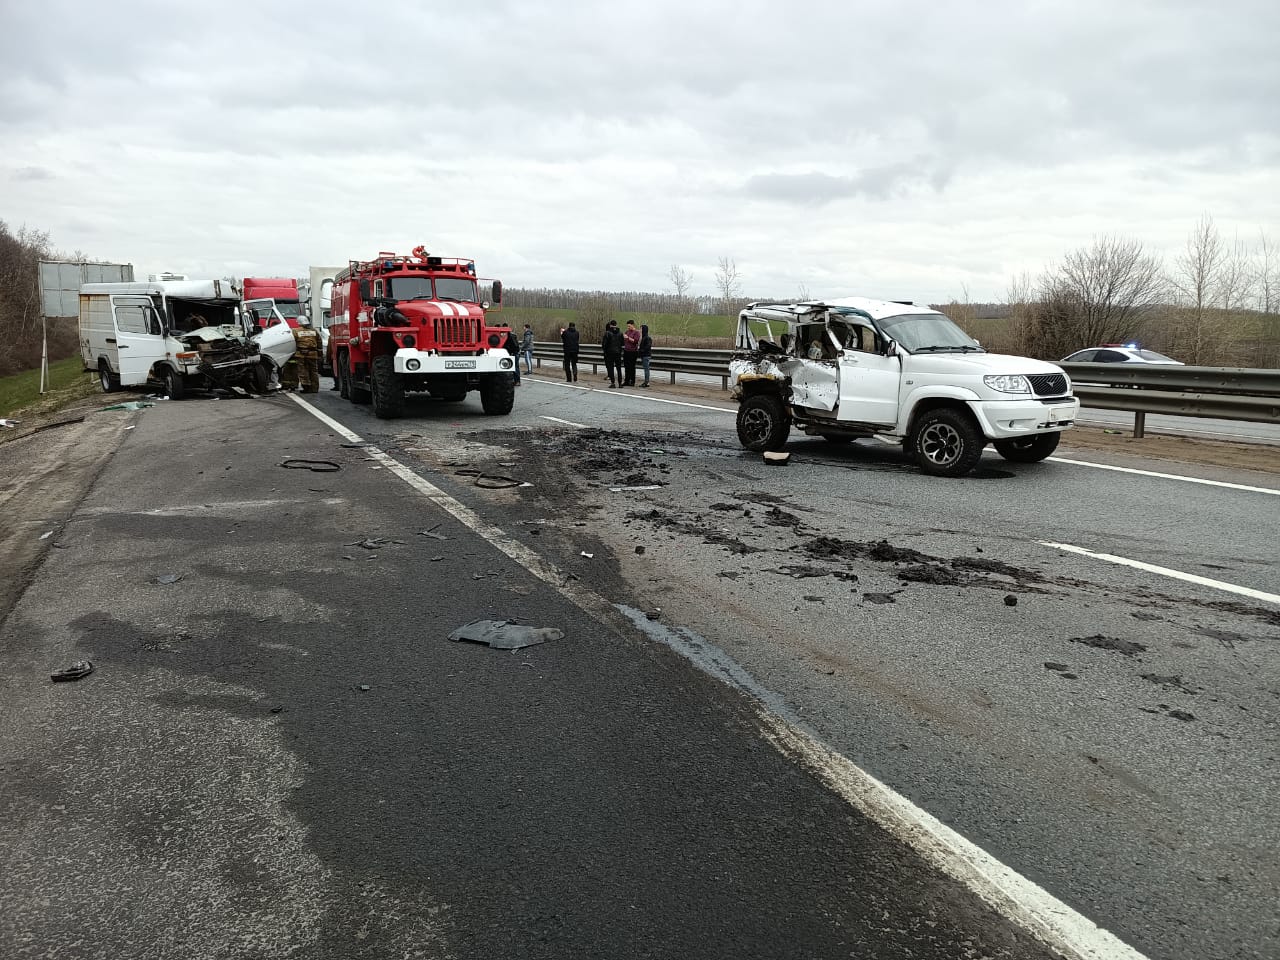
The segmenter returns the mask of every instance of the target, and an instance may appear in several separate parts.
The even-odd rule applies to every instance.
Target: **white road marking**
[[[1041,545],[1108,562],[1126,566],[1152,573],[1275,604],[1280,605],[1280,594],[1274,594],[1234,584],[1110,554],[1097,552],[1073,545],[1046,541],[1035,541]]]
[[[721,671],[708,672],[752,696],[763,733],[779,751],[815,771],[832,790],[922,856],[932,866],[959,881],[997,911],[1070,960],[1147,960],[1142,954],[986,852],[810,734],[768,709],[749,691]],[[614,622],[617,612],[611,603],[565,576],[543,558],[393,458],[373,446],[364,449],[421,494],[589,614]],[[297,395],[289,394],[290,398],[351,443],[363,443],[362,438]]]
[[[554,422],[580,429],[587,429],[586,425],[559,418],[545,415],[540,415],[540,419],[545,419]]]
[[[1187,482],[1257,493],[1280,495],[1280,489],[1267,488],[1158,472],[1058,457],[1049,457],[1047,461],[1090,467],[1098,469]]]

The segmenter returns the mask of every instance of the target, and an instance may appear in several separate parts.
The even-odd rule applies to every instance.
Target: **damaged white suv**
[[[928,307],[862,298],[796,303],[753,303],[740,313],[735,354],[729,368],[739,406],[737,429],[742,446],[754,451],[782,450],[792,425],[837,443],[873,436],[902,442],[924,472],[957,478],[972,471],[989,441],[1006,460],[1031,463],[1043,460],[1055,451],[1062,431],[1074,423],[1080,407],[1065,371],[1053,364],[1032,359],[988,353],[949,318]]]

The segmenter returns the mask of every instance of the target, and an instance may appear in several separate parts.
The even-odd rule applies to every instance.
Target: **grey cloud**
[[[37,166],[24,166],[13,171],[10,178],[16,181],[37,181],[54,179],[54,174],[46,168]]]
[[[900,191],[925,186],[941,189],[948,179],[947,173],[904,162],[869,168],[849,176],[836,176],[819,172],[796,174],[764,174],[752,176],[743,186],[743,193],[755,198],[805,206],[821,206],[839,199],[859,196],[882,201]]]

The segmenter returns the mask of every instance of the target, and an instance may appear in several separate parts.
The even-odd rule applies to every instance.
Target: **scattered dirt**
[[[1116,652],[1129,657],[1135,657],[1148,649],[1144,644],[1134,641],[1100,635],[1085,637],[1071,638],[1069,642],[1080,644],[1098,649]]]
[[[828,536],[819,536],[810,539],[794,548],[817,560],[832,561],[868,560],[897,566],[896,576],[902,581],[945,586],[983,587],[1007,591],[1012,584],[1031,592],[1047,592],[1034,585],[1044,582],[1044,577],[1038,572],[983,558],[961,557],[949,559],[932,556],[912,548],[896,546],[884,540],[872,542],[844,540]]]
[[[1181,675],[1164,675],[1149,673],[1140,675],[1142,679],[1168,690],[1175,690],[1192,696],[1196,695],[1199,691],[1186,685]]]
[[[875,604],[891,604],[896,602],[894,594],[890,593],[864,592],[862,595],[862,599],[867,602]]]

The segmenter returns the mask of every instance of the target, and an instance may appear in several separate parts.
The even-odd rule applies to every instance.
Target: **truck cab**
[[[902,443],[924,472],[942,476],[962,476],[972,471],[988,441],[1007,460],[1038,463],[1055,450],[1062,432],[1073,424],[1080,408],[1066,373],[1056,365],[1032,359],[988,353],[943,313],[913,304],[855,297],[825,301],[751,304],[740,313],[731,376],[739,405],[738,432],[741,444],[752,450],[781,450],[792,425],[836,443],[876,436]]]
[[[403,415],[406,394],[421,391],[448,402],[462,402],[470,391],[478,391],[485,414],[507,415],[514,405],[514,360],[502,346],[508,330],[488,324],[489,302],[483,300],[473,260],[432,256],[420,246],[407,256],[384,252],[372,261],[354,261],[334,279],[331,293],[329,350],[340,394],[354,403],[371,403],[376,416],[387,419]],[[501,283],[490,281],[494,304],[501,300]]]

